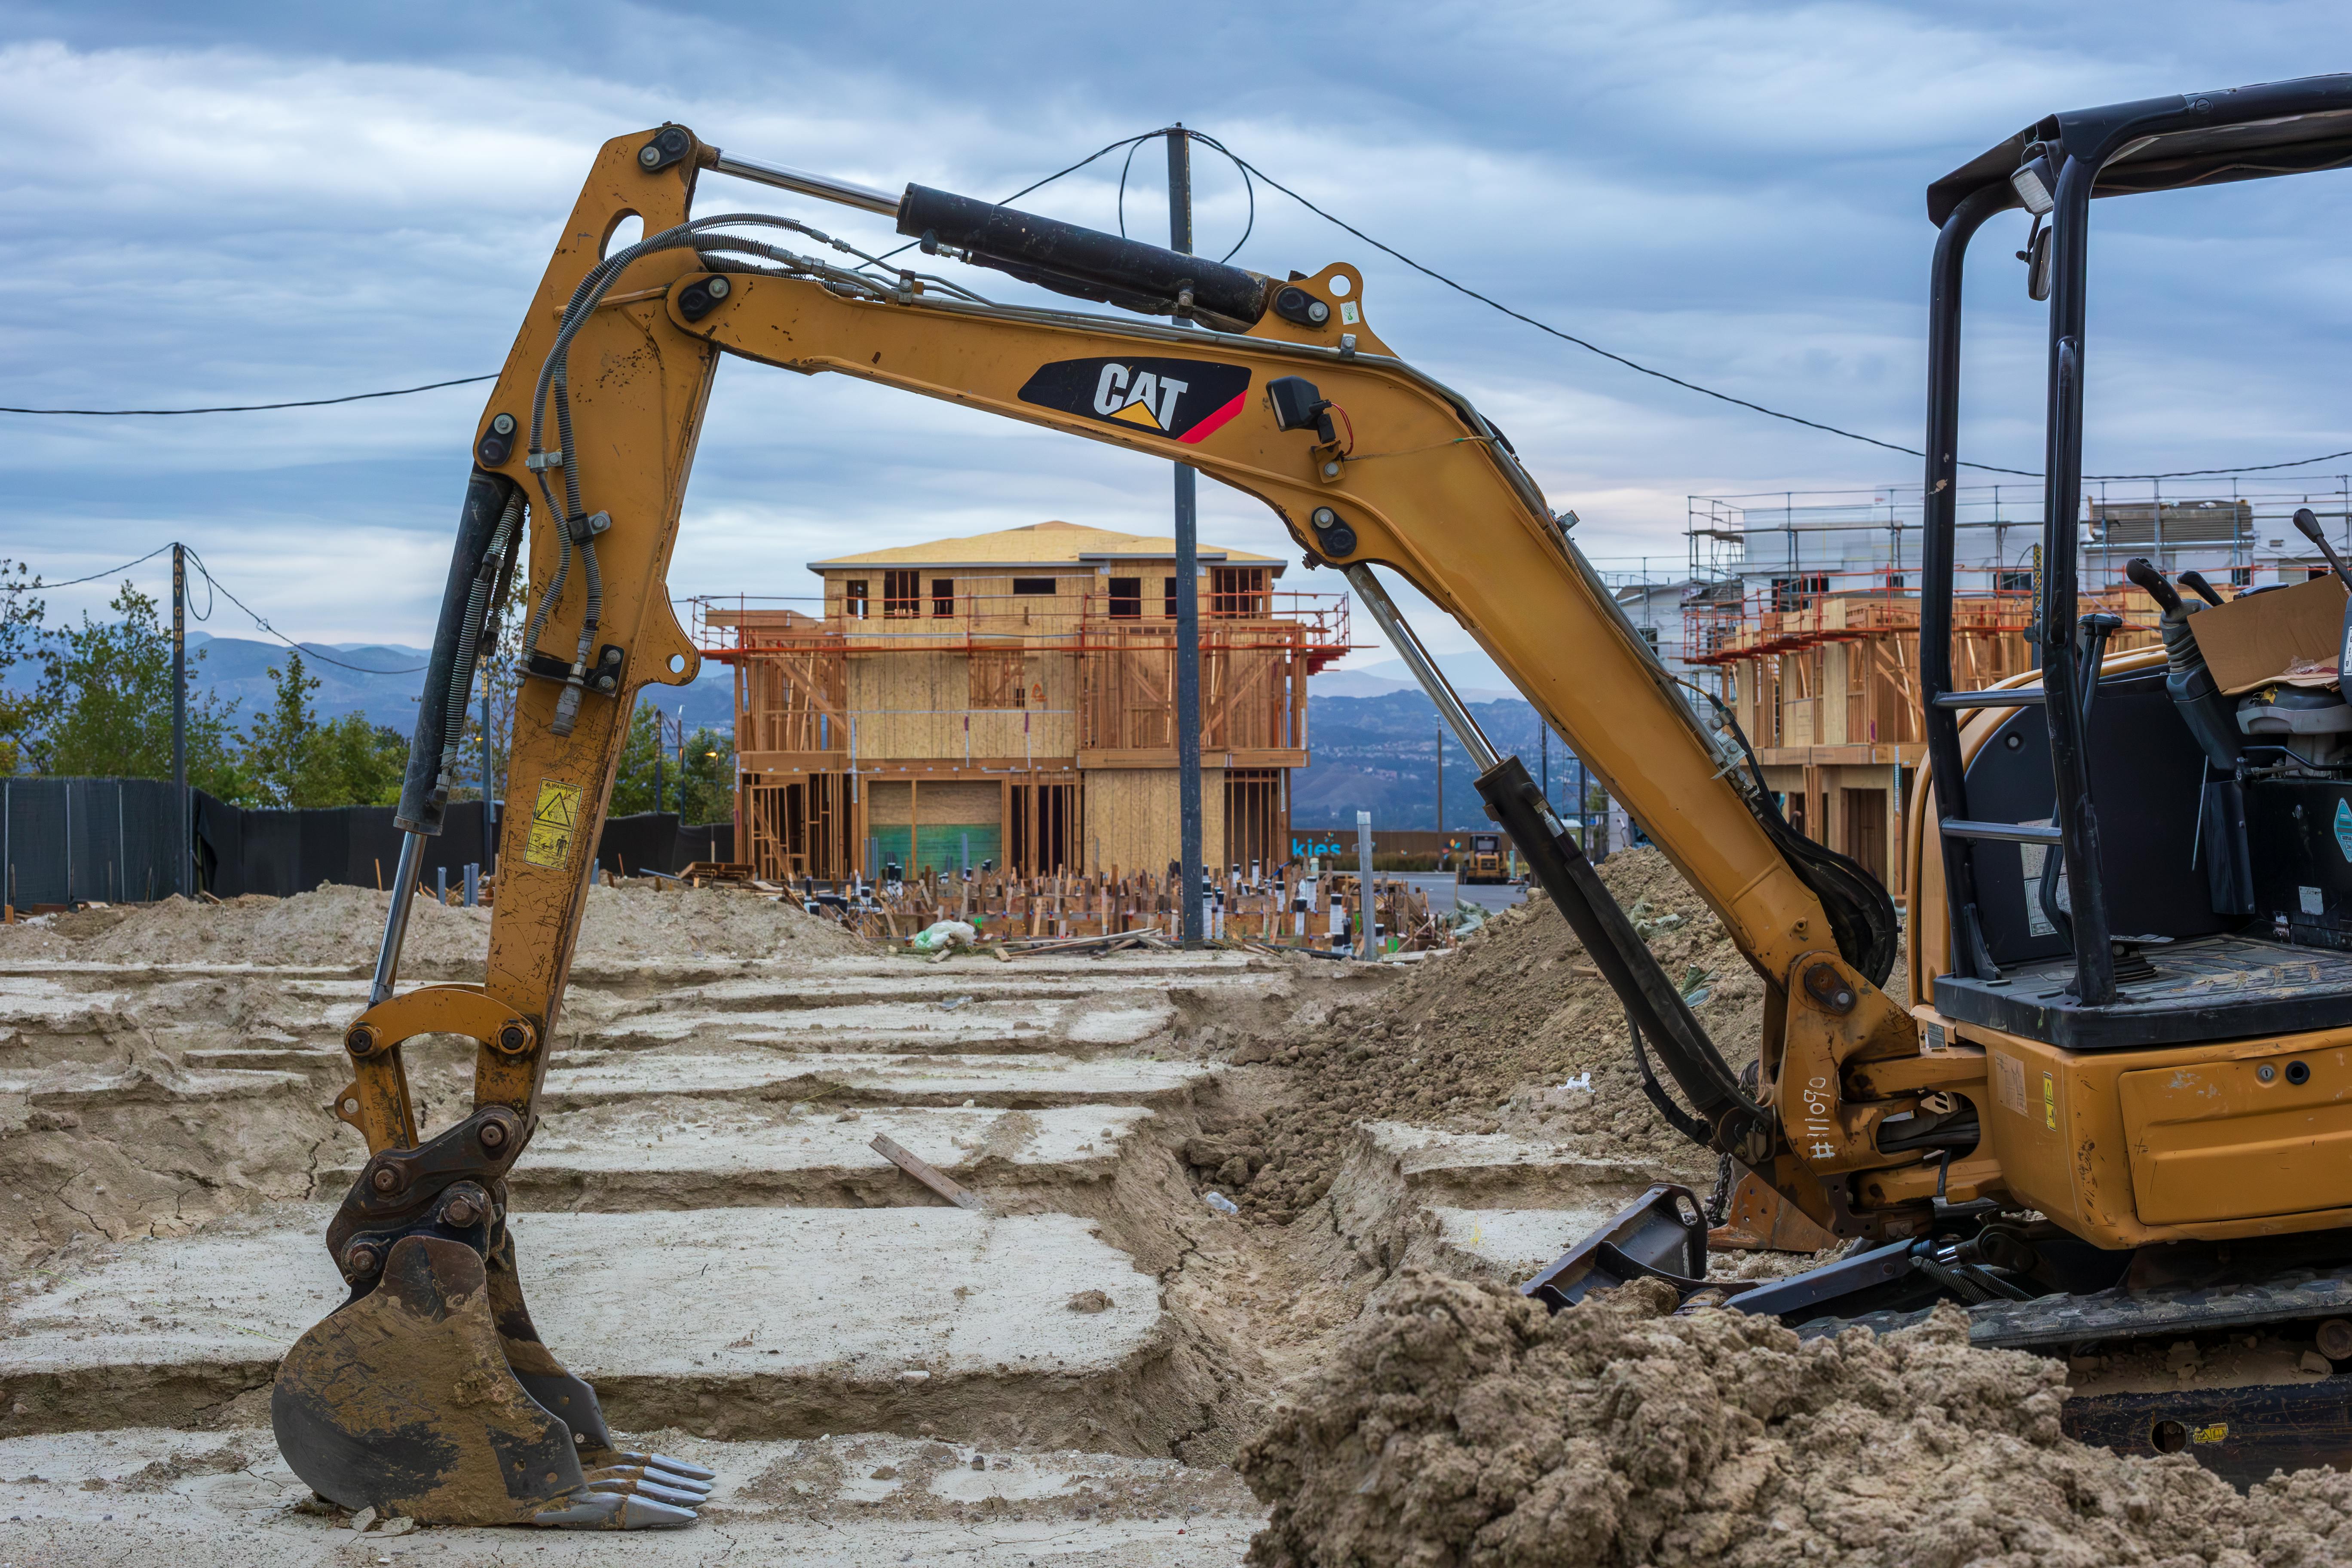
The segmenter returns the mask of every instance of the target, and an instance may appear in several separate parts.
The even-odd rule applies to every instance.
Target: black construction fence
[[[182,797],[169,782],[141,779],[16,777],[0,780],[0,866],[5,866],[5,901],[23,910],[89,902],[147,901],[186,891],[178,844]],[[391,807],[242,809],[190,789],[185,801],[196,888],[224,899],[254,892],[285,897],[328,882],[381,888],[394,873],[402,839]],[[733,859],[733,823],[683,825],[676,813],[646,813],[607,819],[600,835],[597,859],[606,871],[677,873],[694,861]],[[500,827],[478,802],[454,803],[446,811],[445,832],[424,842],[423,883],[460,886],[468,863],[494,871]]]

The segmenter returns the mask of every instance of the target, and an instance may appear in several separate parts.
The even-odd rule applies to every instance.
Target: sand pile
[[[362,967],[373,964],[391,895],[370,889],[324,883],[318,889],[284,900],[253,894],[213,905],[173,897],[151,905],[118,906],[43,917],[0,929],[0,956],[111,963],[205,963]],[[712,889],[668,890],[592,888],[579,951],[583,960],[808,956],[870,951],[869,946],[833,923],[768,896]],[[479,966],[487,953],[492,910],[443,905],[427,897],[415,905],[404,952],[404,971]]]
[[[1320,1200],[1349,1146],[1349,1130],[1360,1121],[1393,1120],[1485,1133],[1503,1130],[1559,1140],[1580,1139],[1623,1158],[1688,1167],[1693,1180],[1712,1181],[1715,1161],[1668,1128],[1639,1089],[1619,1005],[1556,909],[1538,894],[1474,932],[1457,953],[1415,965],[1374,1000],[1335,1010],[1322,1025],[1253,1040],[1234,1053],[1236,1063],[1268,1062],[1295,1072],[1289,1104],[1190,1141],[1185,1157],[1255,1216],[1280,1223]],[[1601,874],[1668,972],[1696,1001],[1696,1013],[1736,1068],[1753,1058],[1760,1026],[1762,986],[1713,914],[1654,847],[1611,856]],[[1589,1071],[1590,1089],[1561,1087]]]
[[[2030,1355],[1969,1349],[1962,1314],[1946,1308],[1925,1327],[1879,1339],[1861,1331],[1805,1343],[1775,1321],[1717,1310],[1669,1318],[1672,1292],[1647,1280],[1554,1317],[1510,1290],[1416,1273],[1353,1330],[1328,1364],[1297,1384],[1238,1461],[1244,1479],[1275,1512],[1247,1558],[1255,1568],[1536,1568],[1536,1564],[1723,1564],[1734,1568],[2150,1564],[2281,1568],[2352,1561],[2352,1477],[2312,1470],[2239,1495],[2185,1457],[2131,1460],[2060,1436],[2063,1367]]]

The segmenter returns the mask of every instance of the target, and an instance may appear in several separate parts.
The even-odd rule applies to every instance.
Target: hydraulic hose
[[[511,491],[490,545],[476,574],[469,595],[467,617],[447,690],[440,773],[436,786],[446,802],[464,731],[465,711],[471,690],[482,637],[486,633],[497,588],[506,576],[506,565],[524,508],[523,491],[518,487]]]
[[[456,680],[470,685],[470,667],[462,665],[475,624],[477,586],[500,523],[518,490],[505,477],[477,468],[469,479],[425,676],[395,824],[411,834],[437,835],[442,829],[446,796],[440,784],[451,714],[445,699]]]

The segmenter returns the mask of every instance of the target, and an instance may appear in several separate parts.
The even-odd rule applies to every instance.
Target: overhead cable
[[[209,586],[247,614],[257,627],[310,659],[359,673],[376,675],[416,673],[427,668],[425,665],[391,668],[377,668],[357,665],[320,653],[284,636],[214,577],[197,552],[190,548],[186,552],[188,560]]]
[[[1516,321],[1633,371],[1698,395],[1774,419],[1915,458],[1925,457],[1919,449],[1780,410],[1672,374],[1553,326],[1455,279],[1376,238],[1272,177],[1211,134],[1171,125],[1117,140],[1003,198],[1003,205],[1050,184],[1123,148],[1129,153],[1119,183],[1118,227],[1124,236],[1123,196],[1134,150],[1139,143],[1170,134],[1182,134],[1224,155],[1243,175],[1250,215],[1242,237],[1223,259],[1230,260],[1255,232],[1255,181],[1262,181],[1330,224],[1437,283]],[[328,405],[403,395],[497,379],[494,374],[342,396],[250,405],[160,409],[92,409],[0,406],[0,413],[38,416],[158,416],[263,411]],[[2084,474],[2086,480],[2146,480],[2275,471],[2352,456],[2348,449],[2290,461],[2132,474]],[[2040,479],[2042,472],[1959,459],[1958,466],[1984,472]],[[920,243],[913,240],[862,262],[860,267],[882,264]]]
[[[1343,220],[1265,174],[1212,136],[1197,132],[1187,132],[1193,139],[1223,153],[1248,175],[1254,175],[1334,226],[1447,288],[1543,332],[1642,374],[1714,399],[1793,424],[1914,457],[1925,457],[1921,450],[1779,410],[1684,379],[1608,350],[1514,309],[1416,260]],[[2139,474],[2084,474],[2083,479],[2095,480],[2155,479],[2276,470],[2352,456],[2352,451],[2340,451],[2286,462]],[[2030,478],[2043,478],[2041,472],[1961,460],[1959,467]]]
[[[42,592],[57,588],[79,585],[108,578],[139,565],[173,548],[169,543],[131,562],[86,577],[56,583],[42,582],[37,579],[31,583],[0,584],[0,593]]]
[[[110,409],[47,408],[0,406],[0,414],[96,416],[160,416],[260,411],[329,405],[411,395],[423,392],[498,379],[495,373],[406,387],[332,397],[241,405],[222,405],[180,408]]]

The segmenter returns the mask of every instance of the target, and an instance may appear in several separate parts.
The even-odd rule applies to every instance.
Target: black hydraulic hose
[[[1643,1092],[1667,1122],[1687,1139],[1704,1147],[1711,1144],[1714,1131],[1704,1119],[1684,1110],[1675,1102],[1659,1082],[1649,1062],[1640,1027],[1628,1009],[1625,1016],[1633,1057]]]
[[[481,638],[486,630],[495,591],[505,574],[505,567],[524,509],[523,491],[517,486],[509,495],[489,548],[477,572],[469,595],[464,630],[447,689],[442,762],[437,787],[446,795],[464,731],[465,711],[471,690]]]
[[[512,480],[478,468],[470,475],[425,681],[394,824],[407,833],[436,836],[442,830],[446,803],[440,781],[446,740],[447,709],[435,698],[446,695],[455,679],[472,616],[475,586],[515,489]]]

